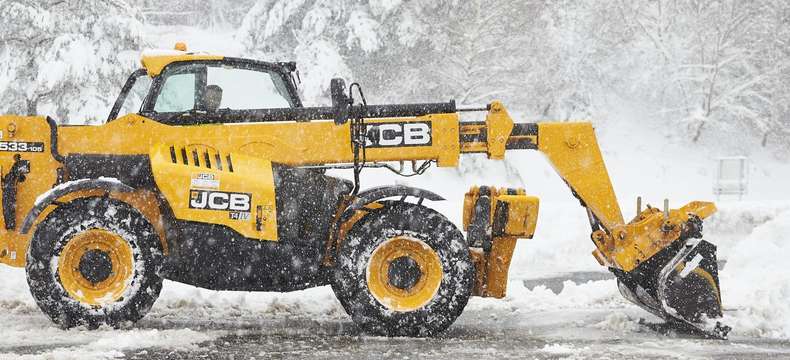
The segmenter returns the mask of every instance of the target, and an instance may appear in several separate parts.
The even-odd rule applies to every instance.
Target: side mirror
[[[332,106],[334,110],[334,121],[336,125],[341,125],[347,122],[349,115],[349,110],[350,102],[345,92],[346,88],[344,80],[340,78],[333,78],[331,81],[330,86]]]

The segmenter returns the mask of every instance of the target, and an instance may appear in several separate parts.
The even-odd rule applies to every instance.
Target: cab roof
[[[215,55],[203,53],[192,53],[186,51],[186,46],[182,43],[178,43],[175,50],[147,50],[142,53],[141,59],[141,63],[150,77],[157,77],[167,65],[176,62],[184,62],[200,60],[222,60],[226,57],[219,55]]]

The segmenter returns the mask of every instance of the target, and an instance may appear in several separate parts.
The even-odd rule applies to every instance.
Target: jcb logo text
[[[190,198],[189,207],[196,209],[216,210],[237,211],[250,211],[251,207],[251,194],[243,193],[238,193],[204,190],[190,190]]]
[[[402,123],[367,124],[366,129],[366,147],[374,148],[379,147],[395,147],[418,146],[428,146],[432,145],[431,122],[404,122]]]

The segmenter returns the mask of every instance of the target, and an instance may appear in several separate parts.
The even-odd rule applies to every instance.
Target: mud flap
[[[663,319],[675,328],[700,332],[707,337],[724,339],[731,328],[716,321],[722,317],[722,310],[715,245],[700,239],[679,240],[630,272],[625,272],[612,269],[618,279],[618,287],[624,297]]]

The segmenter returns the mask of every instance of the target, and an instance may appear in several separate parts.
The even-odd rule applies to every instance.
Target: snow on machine
[[[153,305],[166,279],[214,290],[271,291],[286,292],[329,284],[353,321],[366,332],[391,336],[431,336],[448,328],[461,313],[471,296],[502,298],[506,293],[508,271],[516,240],[533,238],[540,201],[522,189],[475,186],[464,196],[463,231],[428,205],[444,199],[434,192],[406,186],[360,187],[361,169],[368,167],[387,168],[400,175],[421,175],[429,166],[456,167],[462,154],[480,153],[495,161],[516,150],[542,151],[588,213],[595,259],[616,274],[622,295],[676,326],[698,330],[711,337],[725,338],[729,328],[716,321],[722,316],[715,247],[702,239],[702,220],[716,211],[713,202],[693,202],[677,209],[646,207],[628,222],[624,221],[590,122],[515,123],[499,101],[478,109],[459,109],[455,103],[368,105],[357,83],[347,88],[341,79],[331,81],[332,107],[304,107],[298,96],[295,63],[275,63],[187,52],[182,43],[175,51],[143,53],[141,69],[130,75],[104,125],[58,125],[49,117],[0,116],[0,167],[2,186],[0,229],[0,263],[26,269],[30,290],[42,311],[61,327],[115,325],[140,320]],[[460,111],[485,112],[485,122],[460,122]],[[349,169],[355,181],[325,175],[325,169]],[[132,88],[146,90],[138,110]]]

